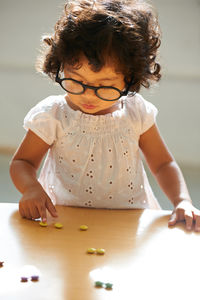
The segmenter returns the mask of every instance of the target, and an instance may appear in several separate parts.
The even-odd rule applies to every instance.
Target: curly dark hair
[[[116,69],[124,74],[126,80],[131,77],[135,78],[129,91],[138,92],[142,86],[149,88],[152,81],[157,81],[161,78],[160,69],[160,64],[156,62],[158,49],[160,45],[160,29],[157,16],[151,5],[142,0],[69,0],[65,5],[63,14],[57,22],[55,26],[55,31],[53,35],[43,37],[43,46],[42,55],[38,58],[36,66],[37,70],[46,74],[54,81],[59,66],[62,70],[64,63],[79,69],[81,58],[83,54],[88,60],[92,70],[97,73],[105,64],[108,58],[115,59],[116,65]]]

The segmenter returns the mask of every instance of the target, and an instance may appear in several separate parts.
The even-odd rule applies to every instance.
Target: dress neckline
[[[97,115],[89,114],[85,113],[80,110],[75,110],[72,108],[70,106],[65,98],[66,94],[65,94],[63,95],[62,96],[64,101],[67,108],[70,113],[71,114],[75,116],[89,119],[93,120],[97,119],[101,119],[101,120],[113,118],[116,116],[121,116],[124,112],[125,108],[124,101],[124,97],[121,98],[121,108],[112,112],[111,112],[104,114],[100,115],[102,114]]]

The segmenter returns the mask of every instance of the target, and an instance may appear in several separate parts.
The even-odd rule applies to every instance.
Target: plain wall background
[[[183,165],[200,166],[200,137],[199,133],[200,125],[200,12],[200,0],[153,0],[158,12],[162,33],[162,44],[160,50],[160,55],[163,77],[159,84],[150,90],[142,90],[141,92],[145,98],[155,104],[159,110],[157,121],[166,143],[178,162]],[[0,149],[10,148],[15,149],[23,137],[25,132],[22,126],[24,117],[32,106],[49,95],[62,93],[61,89],[41,75],[36,73],[34,66],[40,47],[40,39],[43,34],[52,33],[54,25],[62,10],[64,1],[42,0],[20,0],[16,1],[10,0],[0,0],[0,26],[1,30],[0,49],[0,79],[1,95],[0,102],[1,106],[0,113]]]

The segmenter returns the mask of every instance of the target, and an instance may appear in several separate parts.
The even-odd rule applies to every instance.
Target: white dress
[[[133,96],[123,97],[123,109],[104,115],[91,115],[76,111],[69,107],[65,99],[65,95],[51,96],[45,99],[32,108],[26,116],[24,122],[24,127],[26,130],[30,129],[48,144],[51,145],[47,155],[39,177],[40,182],[54,204],[61,205],[85,207],[119,209],[154,208],[160,208],[159,204],[154,195],[149,184],[143,165],[138,144],[140,136],[154,124],[157,113],[156,107],[148,101],[144,100],[139,93]]]

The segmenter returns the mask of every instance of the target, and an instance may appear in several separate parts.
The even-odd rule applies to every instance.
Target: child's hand
[[[192,228],[193,222],[195,222],[195,231],[196,231],[200,232],[200,210],[196,209],[192,204],[192,203],[186,200],[183,200],[176,206],[169,220],[168,225],[171,226],[175,225],[177,222],[181,221],[185,221],[186,223],[186,228],[187,230],[191,230]]]
[[[54,218],[58,216],[55,207],[49,197],[44,190],[40,185],[35,185],[37,186],[32,187],[25,192],[22,197],[19,203],[19,211],[22,217],[29,219],[36,219],[41,217],[42,221],[42,222],[46,222],[47,217],[46,212],[46,208]]]

